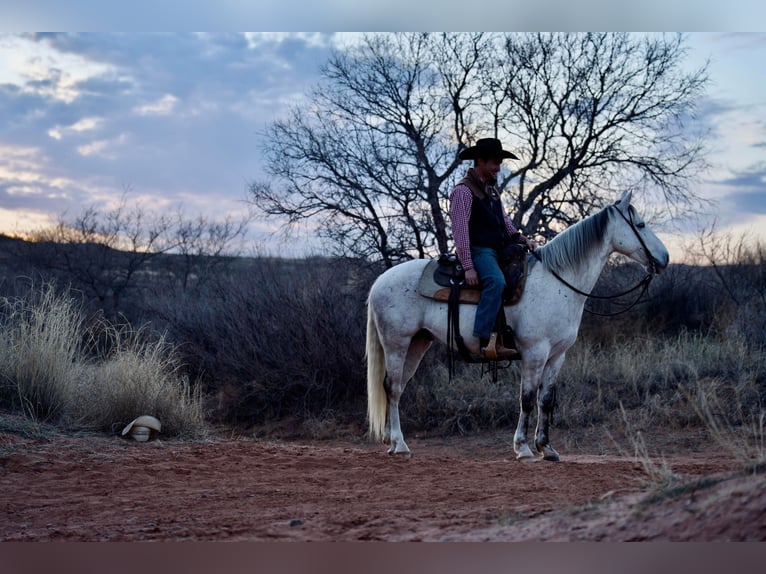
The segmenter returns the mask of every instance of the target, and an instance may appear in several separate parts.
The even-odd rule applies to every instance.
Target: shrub
[[[80,355],[79,341],[83,325],[82,315],[71,300],[59,297],[50,283],[37,290],[31,290],[28,298],[0,299],[0,375],[2,386],[0,397],[3,404],[22,409],[31,418],[47,421],[60,417],[71,388],[73,365]]]
[[[116,431],[138,416],[150,413],[161,421],[163,435],[196,436],[204,430],[201,394],[198,386],[192,387],[187,376],[181,373],[175,350],[163,337],[151,341],[141,330],[135,331],[128,326],[117,327],[106,323],[104,327],[110,343],[108,353],[97,360],[83,363],[76,370],[76,380],[72,382],[68,398],[67,418],[72,424],[81,428]]]
[[[320,417],[329,412],[335,419],[345,413],[345,423],[363,417],[365,393],[364,379],[365,301],[372,274],[347,260],[293,261],[260,259],[243,261],[240,269],[199,290],[156,300],[152,316],[162,319],[194,373],[205,380],[208,393],[218,398],[215,417],[229,424],[252,424],[285,417]]]
[[[74,428],[118,430],[137,416],[148,413],[157,416],[163,424],[163,434],[195,434],[202,431],[201,395],[180,372],[174,349],[162,338],[150,342],[146,333],[100,321],[86,327],[84,316],[69,293],[57,294],[51,283],[38,290],[32,288],[26,298],[1,298],[2,320],[0,324],[0,378],[2,385],[0,400],[5,407],[22,410],[27,416],[36,420],[59,422]],[[102,353],[94,342],[105,338],[107,351]]]

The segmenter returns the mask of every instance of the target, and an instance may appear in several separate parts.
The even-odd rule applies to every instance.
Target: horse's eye
[[[637,229],[638,228],[641,229],[645,228],[646,224],[644,222],[640,222],[636,224]]]

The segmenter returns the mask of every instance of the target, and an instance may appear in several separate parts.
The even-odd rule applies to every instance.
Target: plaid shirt
[[[469,225],[473,201],[473,195],[470,189],[465,185],[459,183],[452,191],[450,197],[450,214],[453,237],[458,258],[465,270],[474,269],[470,248]],[[507,214],[503,210],[503,218],[507,229],[510,235],[518,232]],[[520,241],[525,243],[527,238],[521,234]]]

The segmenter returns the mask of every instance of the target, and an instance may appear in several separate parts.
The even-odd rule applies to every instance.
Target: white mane
[[[609,220],[609,206],[595,214],[584,219],[566,229],[545,245],[538,248],[536,252],[546,267],[560,273],[576,268],[593,247],[600,245],[605,233]]]

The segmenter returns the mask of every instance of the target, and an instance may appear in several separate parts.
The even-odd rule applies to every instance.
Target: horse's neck
[[[577,274],[572,277],[573,284],[584,292],[589,293],[593,290],[612,252],[607,242],[593,249],[589,252],[589,256],[583,259],[578,266]]]
[[[565,271],[558,272],[565,280],[578,289],[586,293],[590,293],[595,286],[613,250],[611,246],[611,237],[604,237],[602,242],[592,246],[588,251],[586,255]]]

